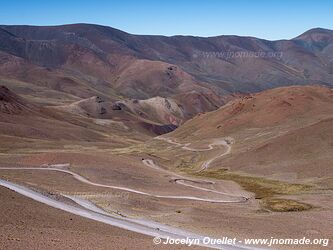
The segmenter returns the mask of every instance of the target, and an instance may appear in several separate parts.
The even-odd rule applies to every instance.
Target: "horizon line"
[[[164,34],[140,34],[132,33],[122,30],[123,29],[113,27],[105,24],[93,23],[78,22],[76,23],[54,24],[43,25],[29,24],[0,24],[0,28],[2,26],[18,26],[39,27],[57,27],[66,26],[81,25],[85,25],[98,26],[110,28],[130,35],[139,36],[149,36],[172,37],[192,37],[209,38],[213,38],[225,36],[244,37],[260,39],[261,40],[272,41],[291,40],[296,38],[312,30],[320,30],[333,31],[332,29],[319,27],[315,27],[307,29],[304,32],[300,33],[294,37],[287,39],[289,38],[271,39],[267,39],[250,35],[225,34],[216,35],[212,36],[205,36],[186,34],[162,35]]]

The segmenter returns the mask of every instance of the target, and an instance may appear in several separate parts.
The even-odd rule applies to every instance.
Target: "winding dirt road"
[[[117,215],[109,214],[97,207],[92,203],[86,200],[77,197],[65,196],[75,202],[77,206],[67,204],[61,201],[52,199],[47,196],[20,185],[0,179],[0,186],[5,187],[34,200],[50,206],[64,211],[100,222],[135,232],[150,236],[157,237],[164,239],[169,238],[184,239],[188,238],[193,239],[199,239],[201,246],[218,249],[235,250],[256,249],[256,248],[238,245],[202,244],[204,236],[182,230],[152,221],[140,219],[125,218]]]
[[[180,175],[167,170],[162,168],[156,164],[155,164],[153,160],[149,159],[143,159],[142,162],[147,166],[165,173],[167,173],[172,176],[176,177],[178,177],[171,180],[177,184],[181,185],[195,189],[202,191],[207,192],[218,194],[225,198],[233,198],[235,203],[236,202],[244,202],[248,200],[249,198],[243,196],[230,194],[230,193],[223,192],[211,189],[198,186],[194,185],[195,184],[215,184],[215,183],[211,181],[201,180],[192,180]]]
[[[121,228],[151,236],[165,239],[169,237],[172,238],[185,238],[198,239],[202,242],[204,236],[188,232],[149,220],[129,218],[118,215],[109,214],[97,207],[91,202],[81,198],[68,195],[61,195],[76,203],[77,206],[70,205],[61,201],[52,199],[42,194],[23,186],[19,185],[0,179],[0,185],[10,189],[30,198],[53,207],[87,218]],[[125,187],[109,185],[93,182],[78,174],[69,170],[58,167],[52,167],[0,168],[4,170],[11,170],[15,171],[22,170],[51,171],[56,171],[72,175],[77,180],[83,183],[94,186],[114,189],[157,198],[191,200],[196,201],[218,203],[225,203],[246,202],[248,198],[241,196],[237,196],[211,189],[197,186],[201,184],[214,184],[214,182],[203,180],[190,180],[164,169],[157,165],[150,158],[142,161],[146,165],[159,171],[163,171],[176,177],[173,181],[178,184],[202,191],[218,194],[222,198],[218,199],[209,199],[192,196],[159,195]],[[227,149],[224,153],[210,159],[203,164],[203,169],[207,168],[211,162],[218,158],[230,153],[231,149],[230,142],[224,139],[217,141],[208,145],[207,149],[197,149],[189,147],[190,144],[181,144],[170,139],[162,138],[170,143],[180,146],[185,150],[194,151],[205,151],[212,150],[217,145],[224,145]],[[229,250],[254,249],[258,249],[252,247],[233,245],[222,245],[212,244],[208,245],[200,243],[199,245],[212,248]]]
[[[230,137],[215,140],[214,142],[209,144],[207,148],[203,149],[193,148],[189,147],[190,143],[183,144],[175,141],[174,140],[170,138],[163,137],[157,136],[159,137],[155,137],[155,139],[162,140],[174,145],[180,146],[182,149],[195,152],[199,152],[208,151],[214,149],[214,146],[217,146],[222,145],[227,148],[225,152],[214,157],[202,163],[201,168],[197,171],[202,171],[208,168],[211,163],[217,159],[221,157],[225,156],[231,152],[231,144],[235,143],[234,142],[234,139]]]
[[[220,199],[209,199],[192,196],[163,195],[154,194],[145,192],[138,190],[125,187],[109,185],[98,183],[93,182],[80,175],[69,170],[47,167],[21,167],[17,168],[13,167],[11,168],[0,168],[0,170],[25,170],[48,171],[54,171],[66,173],[71,175],[77,180],[83,183],[88,184],[94,186],[114,189],[147,196],[151,197],[169,199],[174,199],[189,200],[206,202],[215,203],[232,203],[245,202],[246,200],[245,198],[241,198],[232,196],[226,196]]]

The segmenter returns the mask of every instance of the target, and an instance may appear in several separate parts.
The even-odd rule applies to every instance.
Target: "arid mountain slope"
[[[231,154],[216,160],[211,164],[217,168],[226,168],[247,173],[269,176],[276,178],[308,178],[312,177],[333,178],[333,172],[331,167],[333,160],[332,156],[333,148],[333,89],[317,86],[293,86],[274,89],[232,100],[218,110],[197,116],[193,119],[188,121],[182,126],[168,136],[184,142],[197,142],[227,137],[234,138]]]
[[[117,124],[121,125],[125,128],[130,127],[138,131],[144,132],[151,131],[152,135],[170,132],[180,125],[183,121],[185,116],[184,112],[175,101],[169,98],[156,97],[144,100],[132,99],[127,99],[115,102],[107,101],[100,97],[94,97],[81,100],[68,105],[54,106],[50,106],[49,109],[58,110],[62,112],[69,113],[83,117],[89,118],[93,122],[99,124]]]
[[[97,143],[102,147],[107,147],[112,144],[117,146],[128,145],[127,139],[133,144],[137,140],[144,140],[151,133],[146,130],[142,129],[141,133],[118,122],[113,121],[107,122],[99,122],[99,120],[76,115],[49,107],[44,107],[34,104],[23,98],[17,95],[5,87],[0,87],[0,126],[1,150],[6,152],[11,149],[16,149],[30,145],[31,148],[38,147],[65,147],[72,147],[69,145],[79,145],[82,147],[89,146],[89,143]]]
[[[88,98],[94,96],[100,96],[108,100],[118,100],[125,98],[145,99],[157,96],[168,97],[193,91],[199,95],[207,94],[214,95],[218,105],[222,105],[222,100],[209,87],[205,86],[180,68],[172,64],[156,60],[144,60],[142,55],[133,52],[130,44],[122,44],[129,34],[101,26],[89,25],[71,25],[59,27],[46,27],[36,30],[35,27],[24,26],[2,28],[0,34],[0,59],[2,63],[0,67],[0,78],[4,84],[20,94],[26,94],[26,89],[33,91],[38,88],[42,88],[55,92],[57,96],[65,97],[65,101],[75,98]],[[215,110],[217,104],[213,101],[206,110],[200,110],[207,107],[207,103],[203,104],[199,103],[195,108],[201,111]],[[43,95],[35,94],[40,102],[51,104],[57,103],[58,99],[43,100]],[[17,81],[21,83],[17,87]]]
[[[333,34],[332,30],[318,29],[310,30],[292,40],[269,41],[251,37],[223,36],[205,38],[186,36],[174,36],[170,37],[133,35],[110,27],[86,24],[41,27],[33,26],[0,26],[0,78],[5,85],[10,87],[19,94],[26,95],[26,91],[35,92],[34,99],[42,103],[57,104],[61,98],[67,103],[94,96],[100,96],[113,102],[123,98],[146,99],[158,96],[175,98],[184,106],[189,105],[192,109],[191,115],[215,109],[223,104],[223,96],[235,92],[254,92],[275,87],[293,84],[302,85],[316,83],[331,86],[333,81],[332,69],[333,45]],[[47,101],[42,95],[51,92],[51,97]],[[38,94],[41,89],[44,93]]]

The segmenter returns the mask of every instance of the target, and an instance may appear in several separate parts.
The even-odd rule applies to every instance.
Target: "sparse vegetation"
[[[275,195],[289,195],[296,194],[307,191],[311,189],[311,185],[300,184],[296,184],[278,181],[276,180],[271,180],[260,177],[246,176],[228,172],[226,169],[220,169],[216,170],[210,170],[194,173],[194,175],[218,179],[231,180],[236,182],[244,188],[249,191],[255,193],[257,199],[261,199],[267,197]]]
[[[271,211],[282,212],[298,211],[302,211],[307,210],[312,208],[312,206],[308,204],[302,203],[289,199],[275,198],[275,196],[280,195],[293,195],[303,193],[308,191],[312,189],[312,185],[300,184],[296,184],[267,179],[260,177],[246,176],[228,172],[226,169],[218,169],[216,170],[209,170],[200,172],[192,173],[191,174],[198,176],[218,179],[229,180],[234,181],[240,185],[246,190],[255,194],[255,199],[261,199],[261,203],[262,207]]]
[[[176,168],[181,170],[182,169],[186,168],[187,169],[195,169],[198,161],[199,155],[187,155],[182,157],[179,162],[179,164],[177,160],[176,167]]]
[[[308,210],[312,208],[313,206],[309,204],[299,202],[294,200],[277,198],[265,198],[267,199],[263,199],[262,204],[263,208],[265,208],[271,211],[278,212],[296,212]]]

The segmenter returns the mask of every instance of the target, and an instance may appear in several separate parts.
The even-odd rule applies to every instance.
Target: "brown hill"
[[[92,122],[90,119],[52,108],[39,106],[40,105],[32,104],[29,101],[14,93],[7,88],[2,86],[0,89],[0,127],[1,149],[6,151],[9,147],[16,149],[31,144],[32,141],[36,143],[30,147],[48,147],[54,144],[61,147],[64,145],[75,145],[80,144],[82,147],[85,143],[94,142],[106,145],[110,143],[121,146],[126,145],[126,139],[132,140],[131,144],[138,140],[145,140],[146,134],[140,134],[136,131],[123,126],[115,122],[111,123],[104,123]]]
[[[93,122],[100,124],[115,123],[122,124],[123,127],[129,127],[136,130],[145,132],[150,131],[151,135],[170,132],[182,123],[185,117],[184,112],[175,101],[169,98],[156,97],[144,100],[132,99],[128,99],[115,102],[107,101],[100,97],[90,97],[92,98],[85,99],[66,105],[50,107],[49,108],[89,118],[91,118]]]
[[[292,86],[274,89],[232,100],[218,110],[204,114],[198,115],[173,132],[169,136],[185,142],[203,142],[218,138],[231,137],[236,141],[232,146],[231,154],[216,160],[211,166],[227,168],[236,171],[285,179],[306,178],[312,177],[333,178],[333,172],[331,166],[333,160],[331,152],[333,152],[333,89],[317,86]]]

